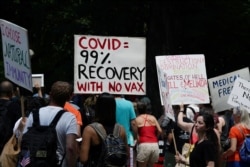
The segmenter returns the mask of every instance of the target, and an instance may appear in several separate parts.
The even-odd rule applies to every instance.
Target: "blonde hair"
[[[233,108],[233,114],[241,116],[240,117],[240,123],[244,125],[249,129],[250,129],[250,117],[248,111],[244,108],[240,106],[238,107]]]

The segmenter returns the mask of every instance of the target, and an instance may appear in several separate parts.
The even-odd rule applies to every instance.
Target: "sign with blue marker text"
[[[227,110],[233,107],[227,103],[228,98],[231,93],[235,81],[238,77],[242,78],[246,80],[250,80],[249,67],[238,70],[222,75],[212,78],[208,79],[209,88],[211,96],[212,101],[212,105],[216,113],[217,112]]]
[[[146,42],[145,38],[125,37],[100,36],[80,35],[75,35],[74,64],[74,93],[96,94],[104,92],[108,92],[114,94],[122,94],[127,95],[131,94],[136,95],[146,95],[146,84],[145,80],[146,76]]]
[[[28,38],[28,34],[27,30],[19,26],[5,20],[0,19],[1,34],[2,40],[3,56],[5,77],[7,78],[16,84],[28,90],[33,91],[32,86],[32,79],[31,66],[29,52]]]

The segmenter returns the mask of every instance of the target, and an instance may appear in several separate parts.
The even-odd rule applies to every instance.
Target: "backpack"
[[[244,136],[244,140],[242,145],[239,150],[239,153],[241,161],[245,162],[249,164],[250,164],[250,136],[249,134],[245,135],[240,127],[238,127],[238,128],[243,136]]]
[[[1,153],[4,146],[7,141],[8,141],[11,136],[13,131],[13,127],[11,127],[9,118],[6,119],[7,114],[8,110],[7,108],[11,102],[10,100],[5,102],[1,101],[0,104],[0,137],[1,135],[0,140],[0,153]]]
[[[121,167],[126,165],[127,161],[127,149],[126,145],[122,139],[119,135],[121,125],[120,125],[116,123],[113,132],[113,134],[106,134],[106,132],[102,125],[98,123],[94,122],[95,123],[91,123],[90,126],[95,129],[95,130],[102,140],[102,151],[96,167]]]
[[[61,166],[63,159],[59,164],[59,161],[56,153],[57,147],[57,140],[56,125],[61,116],[65,111],[66,110],[62,110],[58,112],[52,121],[49,126],[44,126],[40,125],[39,116],[39,111],[37,110],[38,111],[33,111],[33,119],[34,119],[32,127],[31,126],[25,134],[24,132],[21,142],[21,150],[19,156],[18,162],[18,166],[35,167],[54,167]]]

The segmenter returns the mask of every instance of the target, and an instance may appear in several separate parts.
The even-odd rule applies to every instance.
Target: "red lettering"
[[[16,30],[11,28],[11,27],[6,26],[5,28],[4,25],[1,25],[2,35],[5,36],[15,42],[19,44],[21,44],[20,37],[20,32]]]
[[[98,48],[103,49],[112,50],[116,50],[120,48],[121,46],[121,41],[119,39],[113,38],[106,38],[100,39],[102,38],[96,38],[92,37],[88,38],[85,36],[84,36],[79,39],[79,46],[84,49],[92,49],[94,50]]]
[[[109,82],[109,86],[108,84],[109,90],[111,92],[120,92],[122,88],[122,87],[121,83],[119,83],[113,82],[113,84]]]
[[[143,83],[138,83],[140,82],[134,83],[130,83],[132,82],[128,83],[130,84],[124,83],[126,91],[131,92],[135,91],[140,92],[140,91],[144,92],[143,87],[142,89]]]
[[[98,91],[102,92],[103,90],[103,83],[101,82],[97,83],[99,82],[89,82],[81,83],[77,82],[77,87],[79,91],[85,91],[83,92],[88,91],[98,92]]]
[[[79,46],[84,49],[85,49],[89,48],[83,45],[83,40],[87,38],[85,37],[81,37],[79,40]]]

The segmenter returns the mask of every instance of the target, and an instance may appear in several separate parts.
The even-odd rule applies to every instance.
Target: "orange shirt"
[[[75,108],[68,102],[66,102],[64,108],[66,110],[70,112],[76,116],[77,124],[81,126],[83,125],[82,120],[82,119],[80,111]]]
[[[240,127],[243,133],[246,134],[250,134],[250,130],[249,130],[245,128],[241,125],[234,125],[230,130],[229,134],[229,138],[236,138],[237,140],[237,148],[233,155],[229,156],[227,160],[228,161],[240,161],[239,151],[238,151],[242,144],[243,144],[244,138],[244,137],[239,129],[239,127]]]

